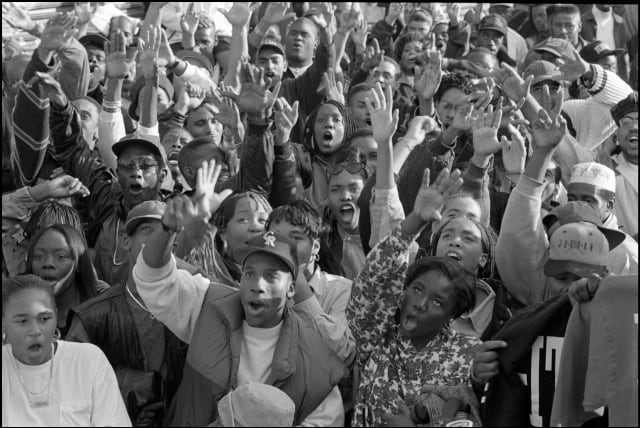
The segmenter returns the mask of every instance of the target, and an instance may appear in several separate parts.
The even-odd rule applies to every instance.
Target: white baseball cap
[[[615,193],[616,191],[616,180],[614,171],[606,166],[596,162],[589,162],[585,163],[576,164],[573,168],[569,185],[578,183],[587,184]]]

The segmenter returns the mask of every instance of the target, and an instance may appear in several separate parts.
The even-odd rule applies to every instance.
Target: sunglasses
[[[366,169],[366,162],[361,162],[359,163],[342,163],[335,165],[330,165],[327,170],[328,177],[340,174],[344,170],[351,174],[362,174],[366,180],[368,176]]]

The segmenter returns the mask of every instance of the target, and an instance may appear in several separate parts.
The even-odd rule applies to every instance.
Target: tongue
[[[406,318],[405,318],[402,324],[402,328],[407,332],[411,331],[417,327],[417,321],[412,317],[408,317]]]

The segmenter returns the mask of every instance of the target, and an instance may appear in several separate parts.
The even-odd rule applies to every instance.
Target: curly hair
[[[467,95],[473,92],[472,80],[476,77],[467,71],[457,70],[451,73],[443,75],[440,86],[434,95],[434,101],[439,102],[443,96],[448,90],[453,88],[461,90]]]

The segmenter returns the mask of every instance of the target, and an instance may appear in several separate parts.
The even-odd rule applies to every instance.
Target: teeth
[[[459,261],[461,259],[460,255],[454,252],[450,252],[446,254],[446,257],[449,257]]]

